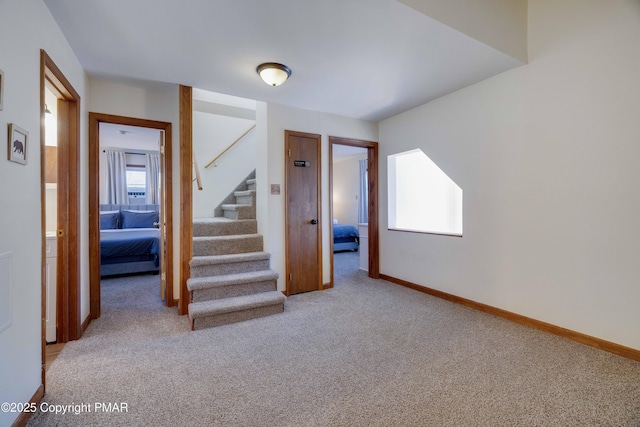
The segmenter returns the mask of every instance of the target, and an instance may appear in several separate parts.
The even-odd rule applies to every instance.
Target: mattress
[[[135,228],[131,229],[117,229],[101,230],[100,235],[101,264],[105,264],[117,259],[120,263],[125,260],[139,260],[143,257],[151,257],[154,261],[157,267],[159,264],[159,230],[156,228]]]

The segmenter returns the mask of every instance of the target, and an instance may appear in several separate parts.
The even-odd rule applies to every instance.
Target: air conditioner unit
[[[146,202],[146,194],[145,192],[133,191],[129,191],[128,194],[129,204],[135,205],[136,204],[145,204]]]

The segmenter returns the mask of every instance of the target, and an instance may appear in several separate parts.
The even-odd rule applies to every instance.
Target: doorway
[[[172,215],[171,136],[171,123],[120,116],[108,115],[96,113],[89,113],[89,230],[90,240],[89,245],[90,267],[90,315],[92,319],[100,318],[100,294],[101,268],[100,245],[100,169],[100,145],[101,126],[117,125],[117,132],[137,132],[142,134],[144,130],[156,130],[162,135],[160,149],[160,199],[158,204],[160,213],[158,224],[160,231],[160,270],[159,275],[160,293],[164,300],[166,306],[173,306],[177,304],[173,297],[173,248]],[[133,192],[127,195],[135,199],[137,195]]]
[[[46,52],[41,50],[40,104],[41,108],[40,150],[41,154],[42,260],[42,355],[44,367],[47,325],[50,332],[49,341],[56,341],[62,343],[80,338],[83,331],[80,309],[80,212],[79,179],[80,96]],[[48,145],[46,139],[47,131],[53,136]],[[47,104],[48,99],[51,109]],[[50,211],[48,216],[47,207]]]
[[[360,243],[359,252],[359,267],[368,271],[368,277],[379,279],[378,204],[378,146],[377,142],[329,136],[329,192],[330,204],[329,209],[331,218],[330,225],[330,242],[331,278],[330,287],[334,286],[334,232],[335,218],[340,224],[340,219],[335,217],[337,209],[334,205],[345,200],[335,200],[334,171],[334,153],[339,152],[341,147],[346,148],[346,157],[354,160],[366,160],[362,165],[355,161],[350,162],[353,166],[352,179],[360,180],[357,168],[361,165],[366,170],[364,186],[363,190],[366,194],[358,192],[344,197],[350,197],[358,194],[358,203],[366,198],[366,206],[361,209],[367,211],[359,214],[353,213],[345,213],[354,217],[350,222],[358,221],[358,230]],[[355,210],[359,207],[352,204]],[[355,149],[350,151],[349,147]],[[366,223],[361,222],[366,219]]]
[[[320,135],[285,130],[285,175],[286,273],[286,295],[322,289],[322,229],[321,206],[321,139]]]

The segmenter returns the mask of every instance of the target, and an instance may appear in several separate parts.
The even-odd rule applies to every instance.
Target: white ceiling
[[[139,0],[44,0],[87,72],[94,75],[181,84],[210,91],[368,120],[380,120],[407,110],[521,64],[518,60],[447,26],[395,0]],[[280,87],[270,87],[261,81],[255,70],[261,62],[282,62],[294,70],[291,79]]]
[[[99,130],[99,138],[101,148],[115,148],[126,149],[134,151],[159,151],[160,134],[160,130],[156,129],[146,128],[134,126],[118,125],[106,123],[101,123]]]
[[[332,150],[333,163],[337,163],[351,158],[367,155],[367,148],[349,146],[345,145],[334,144]]]

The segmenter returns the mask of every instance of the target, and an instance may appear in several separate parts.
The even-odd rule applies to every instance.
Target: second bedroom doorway
[[[97,319],[101,316],[100,303],[102,284],[125,280],[133,283],[137,281],[157,283],[158,298],[163,299],[165,307],[176,305],[173,295],[173,250],[171,177],[171,123],[95,113],[89,113],[89,205],[90,307],[91,319]]]
[[[335,278],[354,271],[365,270],[370,278],[379,278],[378,208],[378,146],[377,142],[329,136],[329,177],[331,256],[331,287],[335,286]]]

